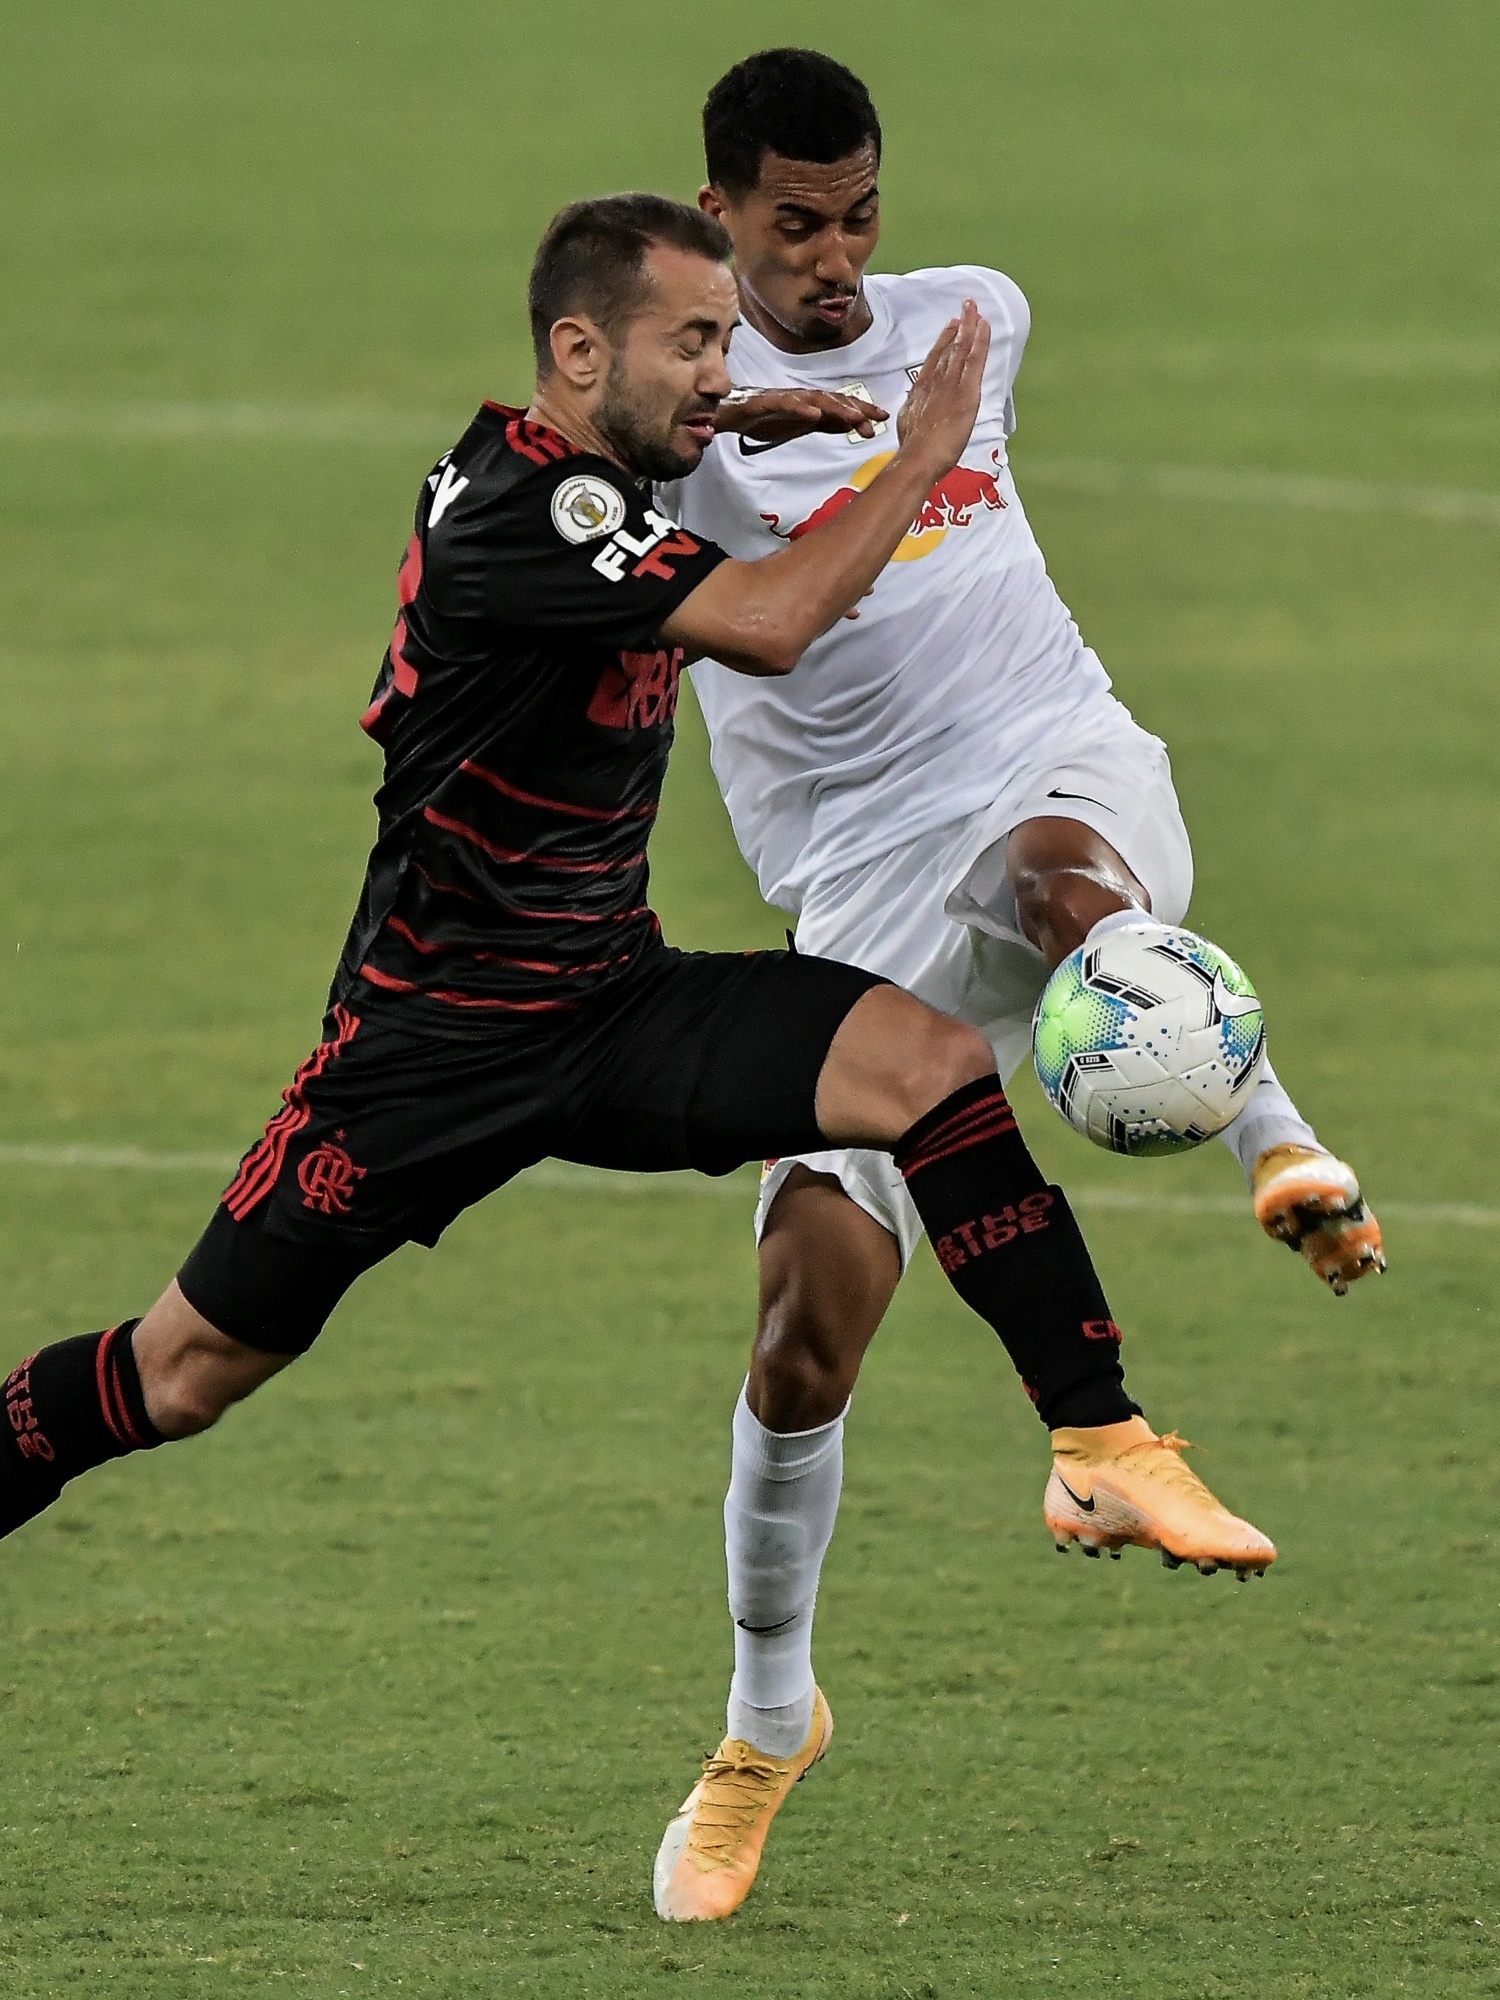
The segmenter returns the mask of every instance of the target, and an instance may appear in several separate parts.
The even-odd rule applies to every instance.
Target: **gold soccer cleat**
[[[743,1740],[726,1737],[714,1755],[705,1760],[703,1775],[667,1828],[654,1863],[653,1888],[656,1912],[665,1921],[713,1920],[729,1916],[745,1899],[753,1886],[769,1826],[791,1789],[826,1753],[833,1733],[832,1713],[820,1689],[816,1691],[810,1735],[791,1758],[773,1758]]]
[[[1369,1271],[1385,1272],[1386,1264],[1379,1224],[1365,1204],[1353,1169],[1326,1152],[1291,1144],[1274,1147],[1259,1156],[1252,1173],[1252,1190],[1255,1215],[1267,1234],[1298,1251],[1337,1296],[1344,1296],[1350,1285]]]
[[[1060,1428],[1052,1432],[1054,1463],[1044,1499],[1044,1515],[1060,1553],[1076,1542],[1090,1558],[1106,1551],[1116,1559],[1125,1544],[1158,1549],[1170,1569],[1192,1562],[1204,1575],[1232,1567],[1241,1579],[1260,1574],[1277,1558],[1274,1544],[1255,1527],[1226,1510],[1180,1456],[1188,1443],[1174,1434],[1158,1438],[1143,1418],[1087,1429]]]

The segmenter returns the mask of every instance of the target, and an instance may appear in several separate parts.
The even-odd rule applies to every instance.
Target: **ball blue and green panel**
[[[1128,1003],[1090,987],[1083,978],[1083,950],[1078,950],[1062,961],[1052,974],[1039,1001],[1033,1031],[1035,1067],[1045,1090],[1056,1100],[1068,1062],[1078,1054],[1127,1046],[1123,1030],[1135,1013]]]

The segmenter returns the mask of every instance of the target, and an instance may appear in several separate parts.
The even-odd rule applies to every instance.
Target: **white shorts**
[[[1153,914],[1166,923],[1181,923],[1189,906],[1193,877],[1191,847],[1173,785],[1166,746],[1137,725],[1122,704],[1107,696],[1087,718],[1084,733],[1018,776],[992,804],[809,891],[796,930],[797,948],[883,974],[931,1005],[983,1030],[994,1049],[1001,1078],[1007,1082],[1030,1053],[1032,1013],[1048,974],[1042,955],[1023,935],[1006,868],[1007,836],[1019,824],[1036,817],[1065,817],[1086,823],[1110,843],[1149,893]],[[755,1220],[757,1240],[776,1195],[794,1164],[838,1179],[847,1194],[897,1238],[904,1267],[923,1231],[901,1176],[887,1153],[843,1149],[770,1161],[763,1173]]]

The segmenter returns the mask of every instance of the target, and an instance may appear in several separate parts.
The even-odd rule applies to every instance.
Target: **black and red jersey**
[[[660,626],[725,554],[680,530],[621,469],[511,409],[488,403],[425,481],[398,581],[399,614],[363,726],[385,749],[385,778],[376,798],[380,828],[331,999],[367,1010],[381,995],[413,997],[431,1023],[477,1023],[568,1008],[629,963],[659,932],[647,902],[647,848],[672,740],[681,652],[660,645]]]

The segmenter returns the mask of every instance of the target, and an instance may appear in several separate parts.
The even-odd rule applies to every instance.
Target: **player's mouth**
[[[813,299],[809,303],[816,316],[830,327],[842,327],[848,319],[856,303],[857,293],[850,292],[829,295]]]
[[[701,448],[706,449],[712,442],[716,434],[714,410],[710,410],[696,413],[682,419],[680,427],[685,430]]]

